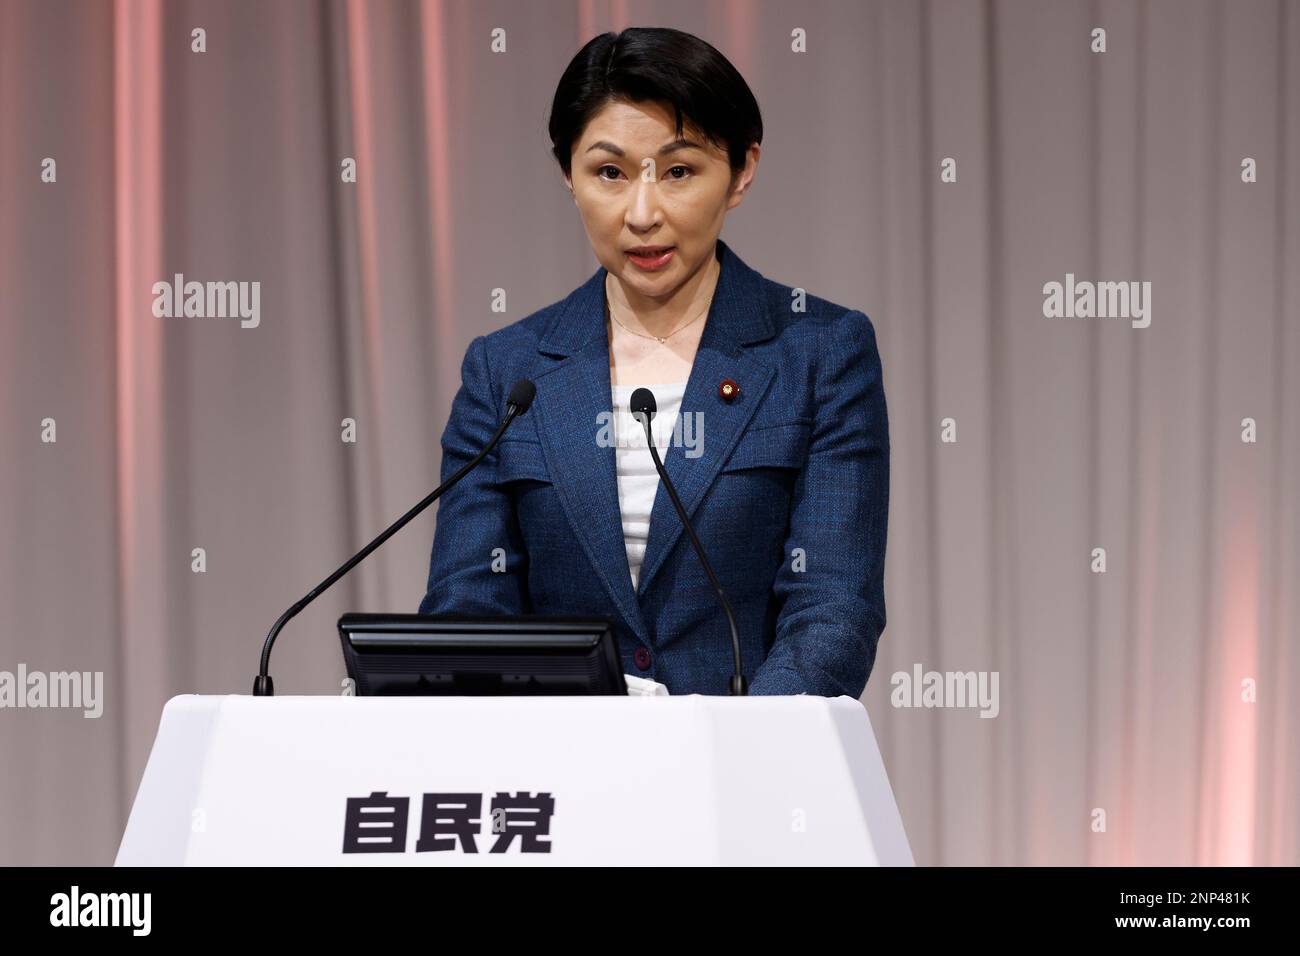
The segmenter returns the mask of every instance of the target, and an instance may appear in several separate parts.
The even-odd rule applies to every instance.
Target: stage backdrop
[[[74,709],[0,709],[0,863],[110,863],[166,700],[177,693],[249,693],[263,636],[280,612],[437,483],[441,437],[467,343],[566,295],[597,267],[544,135],[549,101],[563,66],[593,34],[636,24],[682,27],[714,43],[752,83],[767,127],[756,185],[723,237],[765,275],[868,313],[877,329],[891,423],[893,473],[887,571],[888,624],[865,695],[918,861],[931,864],[1300,864],[1300,606],[1300,4],[1293,2],[564,2],[0,2],[0,672],[101,672],[101,716]],[[429,511],[285,630],[272,667],[281,693],[337,693],[343,672],[334,622],[344,610],[415,611],[423,591],[435,514]],[[246,318],[156,317],[153,283],[182,279],[244,283]],[[903,679],[971,672],[989,693],[984,707],[920,707]],[[1086,283],[1134,283],[1118,317],[1052,317],[1056,299],[1086,308]]]

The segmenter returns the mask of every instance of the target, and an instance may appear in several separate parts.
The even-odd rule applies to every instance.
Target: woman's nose
[[[648,174],[644,176],[638,176],[632,187],[632,193],[626,215],[627,224],[634,229],[645,229],[657,224],[659,212],[658,182]]]

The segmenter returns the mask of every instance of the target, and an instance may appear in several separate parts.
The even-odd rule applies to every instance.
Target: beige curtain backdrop
[[[757,270],[871,315],[882,354],[893,450],[886,629],[865,699],[920,864],[1300,864],[1300,606],[1300,5],[1294,2],[635,2],[0,2],[0,669],[103,671],[105,711],[0,709],[0,863],[111,863],[166,700],[177,693],[249,693],[263,636],[278,614],[437,483],[441,436],[467,343],[566,295],[597,267],[544,135],[549,101],[563,66],[594,33],[635,25],[676,26],[713,42],[747,77],[764,111],[766,134],[755,190],[727,222],[723,237]],[[288,626],[272,663],[281,694],[337,694],[343,673],[335,622],[344,610],[415,611],[422,595],[435,516],[428,512]],[[260,322],[152,316],[153,282],[185,280],[260,282]],[[922,670],[998,672],[999,713],[892,706],[891,674]],[[1152,323],[1043,316],[1045,282],[1150,281]],[[357,442],[341,441],[342,419],[355,419]],[[340,181],[347,157],[357,160],[357,182]],[[1106,52],[1091,52],[1095,27],[1106,29]],[[1243,159],[1257,163],[1257,182],[1242,182]],[[1242,442],[1244,418],[1256,421],[1257,442]],[[956,161],[956,182],[940,181],[944,159]],[[191,51],[193,29],[206,31],[206,52]]]

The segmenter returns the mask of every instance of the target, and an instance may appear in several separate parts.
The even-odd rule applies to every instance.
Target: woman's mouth
[[[630,261],[639,268],[646,271],[654,271],[664,268],[671,260],[675,253],[675,246],[647,246],[629,250],[626,253]]]

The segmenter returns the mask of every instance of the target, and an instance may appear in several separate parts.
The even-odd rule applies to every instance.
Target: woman
[[[742,77],[716,49],[692,35],[669,29],[633,28],[596,37],[569,64],[556,89],[549,127],[554,151],[601,268],[566,298],[470,344],[442,445],[444,480],[486,445],[505,413],[505,397],[515,380],[532,379],[537,397],[484,462],[441,499],[422,613],[524,613],[603,616],[614,620],[626,673],[662,682],[672,694],[726,694],[733,664],[730,628],[627,407],[633,389],[648,386],[658,402],[653,424],[656,445],[734,611],[750,694],[862,695],[885,622],[883,585],[888,495],[888,430],[881,369],[872,323],[864,314],[777,283],[752,270],[719,237],[727,211],[739,206],[754,181],[763,133],[758,105]]]

